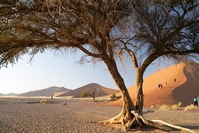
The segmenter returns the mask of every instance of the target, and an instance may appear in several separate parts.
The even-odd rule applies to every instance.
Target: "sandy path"
[[[91,100],[68,100],[68,106],[63,108],[62,103],[64,101],[57,101],[57,104],[42,104],[38,103],[34,104],[28,104],[25,102],[19,100],[14,102],[7,99],[3,100],[3,102],[0,102],[0,133],[122,133],[123,131],[109,126],[105,126],[95,123],[104,120],[116,115],[121,111],[121,107],[108,106],[104,106],[98,102],[95,103]],[[194,130],[199,132],[199,109],[193,111],[189,111],[169,110],[165,111],[155,110],[156,112],[145,115],[146,118],[151,119],[160,119],[168,122],[186,127],[192,128]],[[149,130],[148,132],[161,132],[159,131]],[[147,132],[145,131],[136,131],[137,132]],[[134,131],[129,132],[136,132]]]

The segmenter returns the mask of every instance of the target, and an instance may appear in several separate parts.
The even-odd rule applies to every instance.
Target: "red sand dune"
[[[184,64],[177,64],[179,65],[174,65],[160,70],[150,75],[144,79],[143,89],[144,93],[144,106],[149,106],[147,107],[154,105],[154,106],[166,104],[167,105],[175,104],[181,102],[182,102],[183,105],[187,105],[193,103],[193,97],[199,95],[199,65],[195,64],[196,67],[194,71],[193,76],[189,73],[187,71],[185,68],[188,67]],[[130,96],[134,101],[136,88],[135,85],[128,89]],[[113,102],[110,104],[118,105],[122,105],[122,101],[120,100],[118,101]],[[158,84],[162,84],[162,88],[158,88]]]

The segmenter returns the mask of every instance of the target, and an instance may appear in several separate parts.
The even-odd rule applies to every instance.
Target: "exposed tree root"
[[[174,129],[176,129],[192,133],[195,133],[195,131],[182,127],[170,124],[166,122],[159,120],[152,120],[150,121],[145,119],[140,115],[137,113],[133,111],[130,112],[133,113],[135,117],[142,119],[142,120],[146,125],[154,127],[165,131],[172,131],[172,127]]]
[[[109,119],[110,120],[101,121],[98,123],[111,124],[122,124],[123,123],[121,117],[122,119],[122,114],[121,113],[119,114],[118,115],[114,117]]]
[[[134,114],[135,118],[139,119],[146,125],[157,128],[161,130],[169,132],[170,131],[172,131],[172,129],[167,126],[163,125],[161,125],[152,121],[147,120],[145,119],[140,115],[134,111],[132,111],[130,112]]]
[[[101,121],[100,123],[107,124],[121,124],[124,131],[127,131],[133,128],[134,127],[142,127],[147,126],[159,129],[164,131],[169,132],[175,129],[184,131],[192,133],[195,133],[195,131],[182,127],[170,124],[166,122],[159,120],[147,120],[141,116],[141,115],[134,111],[131,111],[132,115],[134,116],[133,119],[129,120],[125,122],[124,119],[124,117],[122,113],[121,113],[118,115],[105,121]]]
[[[176,129],[188,132],[193,133],[195,133],[195,131],[191,130],[190,129],[179,126],[178,126],[171,124],[168,123],[160,120],[150,120],[154,122],[155,122],[166,125],[175,129]]]

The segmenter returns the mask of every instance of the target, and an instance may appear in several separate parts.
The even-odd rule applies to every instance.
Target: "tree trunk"
[[[133,110],[135,110],[135,107],[128,92],[127,87],[125,85],[124,81],[119,72],[117,68],[116,64],[114,60],[106,59],[104,60],[108,68],[108,69],[111,74],[117,85],[120,90],[122,97],[123,103],[123,107],[121,113],[115,117],[109,120],[108,123],[121,123],[125,125],[130,121],[128,120],[132,120],[133,118],[133,114],[130,112]]]
[[[123,103],[123,107],[121,113],[116,116],[105,121],[99,122],[101,123],[118,124],[122,124],[124,130],[126,131],[134,127],[141,127],[148,126],[157,128],[168,132],[172,130],[173,126],[171,127],[170,125],[168,128],[168,123],[166,126],[161,124],[155,123],[157,122],[149,121],[147,120],[142,117],[143,101],[144,100],[143,95],[143,87],[142,89],[143,81],[143,73],[146,68],[145,66],[140,68],[136,69],[136,83],[137,87],[136,96],[135,107],[134,105],[129,94],[127,89],[124,83],[123,79],[120,75],[114,60],[106,59],[104,60],[112,76],[120,90],[122,97]],[[187,129],[186,131],[192,131]],[[186,130],[184,129],[183,129],[184,131]]]
[[[136,112],[140,114],[141,116],[142,114],[143,107],[144,101],[143,86],[143,71],[142,73],[141,69],[138,68],[136,71],[136,94],[135,98],[136,96],[135,102]]]
[[[95,95],[96,92],[94,90],[92,95],[93,97],[93,101],[95,102],[96,93]]]

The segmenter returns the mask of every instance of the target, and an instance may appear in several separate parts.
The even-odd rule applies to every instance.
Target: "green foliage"
[[[80,97],[87,97],[89,95],[89,91],[88,90],[84,90],[80,95]]]
[[[110,97],[111,101],[114,101],[116,97],[115,93],[114,95],[113,93]]]
[[[110,100],[113,101],[117,100],[121,98],[121,96],[116,96],[116,94],[112,94],[110,97]]]

